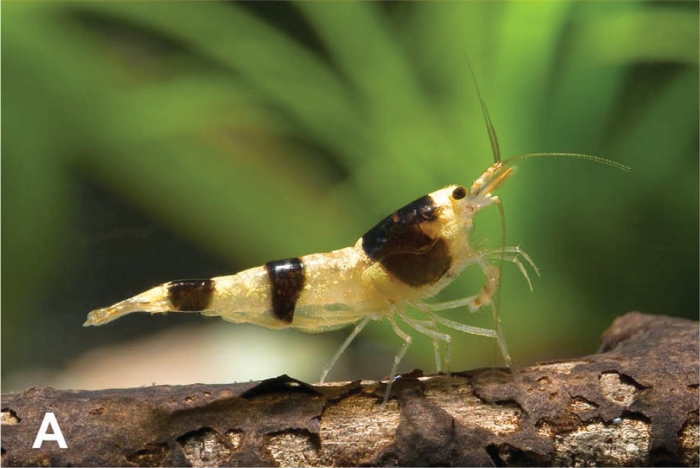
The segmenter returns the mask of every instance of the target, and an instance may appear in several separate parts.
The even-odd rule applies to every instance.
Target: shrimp
[[[323,370],[320,381],[324,381],[328,373],[351,342],[370,321],[386,319],[403,343],[393,362],[383,402],[388,402],[392,383],[402,359],[412,342],[412,337],[400,327],[397,319],[432,340],[437,371],[442,372],[442,362],[439,349],[440,343],[446,343],[445,367],[449,367],[451,334],[439,331],[438,325],[453,330],[495,339],[507,367],[512,365],[494,298],[499,290],[501,265],[506,261],[515,264],[532,287],[525,264],[540,274],[530,256],[519,247],[505,247],[505,231],[500,249],[477,250],[470,241],[475,215],[486,207],[498,204],[504,229],[505,220],[500,198],[494,192],[515,173],[514,162],[537,157],[573,157],[597,162],[628,171],[627,166],[602,158],[578,153],[530,153],[501,161],[497,137],[477,84],[477,89],[494,156],[494,163],[468,188],[462,185],[451,185],[421,197],[386,217],[361,237],[353,246],[334,251],[278,260],[231,275],[202,279],[187,279],[167,282],[113,305],[90,312],[83,326],[99,326],[135,312],[163,313],[172,312],[198,312],[206,316],[219,316],[228,322],[253,324],[269,329],[291,328],[308,333],[320,333],[355,325],[353,330]],[[428,301],[455,280],[470,265],[477,265],[485,276],[484,284],[476,294],[455,300],[437,303]],[[443,317],[436,312],[466,307],[473,313],[485,305],[491,308],[495,324],[494,329],[470,326]],[[407,307],[415,307],[425,315],[425,319],[416,319],[406,313]]]

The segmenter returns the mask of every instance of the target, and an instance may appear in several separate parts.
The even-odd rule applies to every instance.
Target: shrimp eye
[[[467,192],[464,186],[459,186],[454,189],[454,190],[452,194],[453,199],[458,200],[462,199],[466,196]]]

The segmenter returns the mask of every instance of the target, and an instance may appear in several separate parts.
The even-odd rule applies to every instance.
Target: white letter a
[[[34,450],[35,449],[41,448],[43,441],[57,441],[59,448],[66,449],[67,445],[64,438],[55,416],[53,412],[46,412],[38,433],[33,445]],[[48,426],[51,426],[53,433],[47,433]]]

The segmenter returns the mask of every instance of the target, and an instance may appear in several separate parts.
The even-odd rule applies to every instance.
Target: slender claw
[[[521,257],[530,265],[539,278],[540,274],[539,270],[529,255],[519,247],[507,247],[501,253],[501,250],[494,250],[486,252],[487,258],[502,258],[506,261],[514,263],[525,278],[528,283],[529,289],[533,291],[532,283],[528,273],[523,263],[520,259]],[[503,255],[503,253],[507,253],[512,255]]]

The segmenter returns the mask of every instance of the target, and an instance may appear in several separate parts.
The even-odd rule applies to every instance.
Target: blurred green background
[[[76,388],[243,380],[287,374],[313,382],[349,330],[320,335],[268,331],[185,314],[152,317],[140,313],[99,328],[81,328],[87,313],[171,279],[225,275],[272,260],[347,247],[390,212],[449,183],[470,184],[493,160],[467,58],[471,62],[500,139],[504,159],[522,153],[560,151],[594,154],[632,166],[630,175],[589,162],[566,159],[531,160],[520,163],[518,174],[499,191],[506,209],[508,245],[521,245],[541,268],[532,294],[516,268],[505,264],[501,312],[507,342],[516,365],[595,353],[600,335],[616,317],[630,311],[698,318],[698,6],[697,2],[273,3],[2,2],[2,381],[4,393],[36,385]],[[368,327],[330,375],[329,380],[384,377],[401,342],[384,322]],[[453,370],[503,364],[493,340],[454,333]],[[501,239],[496,208],[478,215],[475,233],[476,246],[497,246]],[[400,370],[434,369],[430,340],[418,336]],[[469,271],[441,297],[450,298],[474,293],[483,281],[479,271]],[[463,311],[445,313],[463,322],[491,327],[489,311],[472,316]]]

